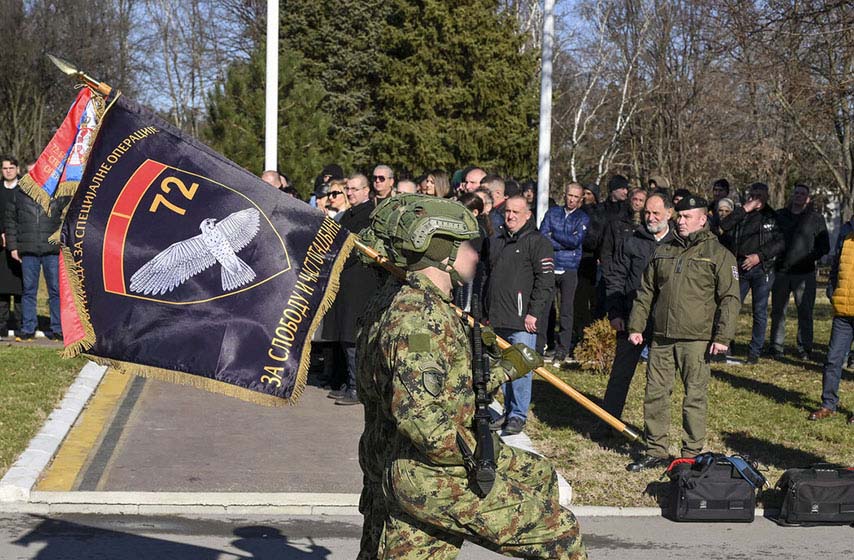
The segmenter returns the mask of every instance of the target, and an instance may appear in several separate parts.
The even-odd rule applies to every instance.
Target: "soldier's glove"
[[[537,352],[531,348],[521,343],[517,343],[507,348],[502,351],[499,364],[503,369],[508,381],[512,381],[523,377],[532,370],[542,366],[544,362]]]
[[[481,330],[481,339],[484,351],[493,359],[500,359],[501,355],[501,351],[497,344],[497,336],[494,330],[488,326],[483,326]]]

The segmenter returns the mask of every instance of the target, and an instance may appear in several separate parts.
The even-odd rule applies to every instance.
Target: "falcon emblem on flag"
[[[260,224],[260,212],[254,208],[248,208],[231,214],[219,222],[213,218],[208,218],[202,221],[199,227],[201,234],[173,244],[161,252],[137,270],[131,278],[130,291],[147,295],[158,295],[170,292],[193,276],[209,268],[217,263],[221,264],[221,275],[222,289],[226,292],[234,290],[254,280],[256,276],[255,271],[236,254],[250,243],[258,233]]]

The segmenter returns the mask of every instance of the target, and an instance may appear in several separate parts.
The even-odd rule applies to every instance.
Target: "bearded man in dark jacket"
[[[604,409],[617,418],[622,414],[629,388],[644,346],[629,343],[626,327],[637,291],[641,283],[644,272],[658,245],[672,242],[674,238],[674,226],[669,220],[674,207],[668,197],[654,192],[645,200],[643,225],[638,226],[620,245],[612,263],[603,277],[606,288],[606,309],[611,325],[617,332],[617,347],[604,400]],[[643,333],[646,340],[651,339],[651,321]]]
[[[777,212],[777,221],[785,241],[785,253],[778,259],[772,291],[771,336],[770,354],[774,357],[782,356],[785,336],[785,315],[790,293],[794,294],[798,314],[797,345],[798,358],[810,360],[813,343],[813,312],[816,295],[816,262],[830,251],[829,238],[825,220],[822,215],[814,210],[811,204],[809,187],[798,183],[794,188],[791,202],[789,206]]]

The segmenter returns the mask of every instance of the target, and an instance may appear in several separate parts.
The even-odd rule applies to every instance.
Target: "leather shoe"
[[[809,416],[807,420],[813,421],[822,420],[830,417],[835,414],[835,411],[822,407],[812,412]]]
[[[507,422],[505,426],[503,431],[503,435],[517,435],[523,431],[526,423],[523,419],[516,417],[511,417]]]
[[[634,462],[627,465],[626,470],[630,472],[637,472],[648,469],[666,467],[669,463],[668,459],[647,455],[643,455]]]

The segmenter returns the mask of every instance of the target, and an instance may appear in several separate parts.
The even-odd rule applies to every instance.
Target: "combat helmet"
[[[480,234],[477,222],[473,214],[461,204],[455,201],[427,195],[405,193],[392,197],[382,202],[370,215],[371,225],[360,233],[361,238],[398,267],[410,270],[418,270],[432,266],[448,272],[455,283],[461,283],[461,279],[453,266],[459,248],[463,241],[477,239]],[[448,264],[441,263],[447,257]]]

